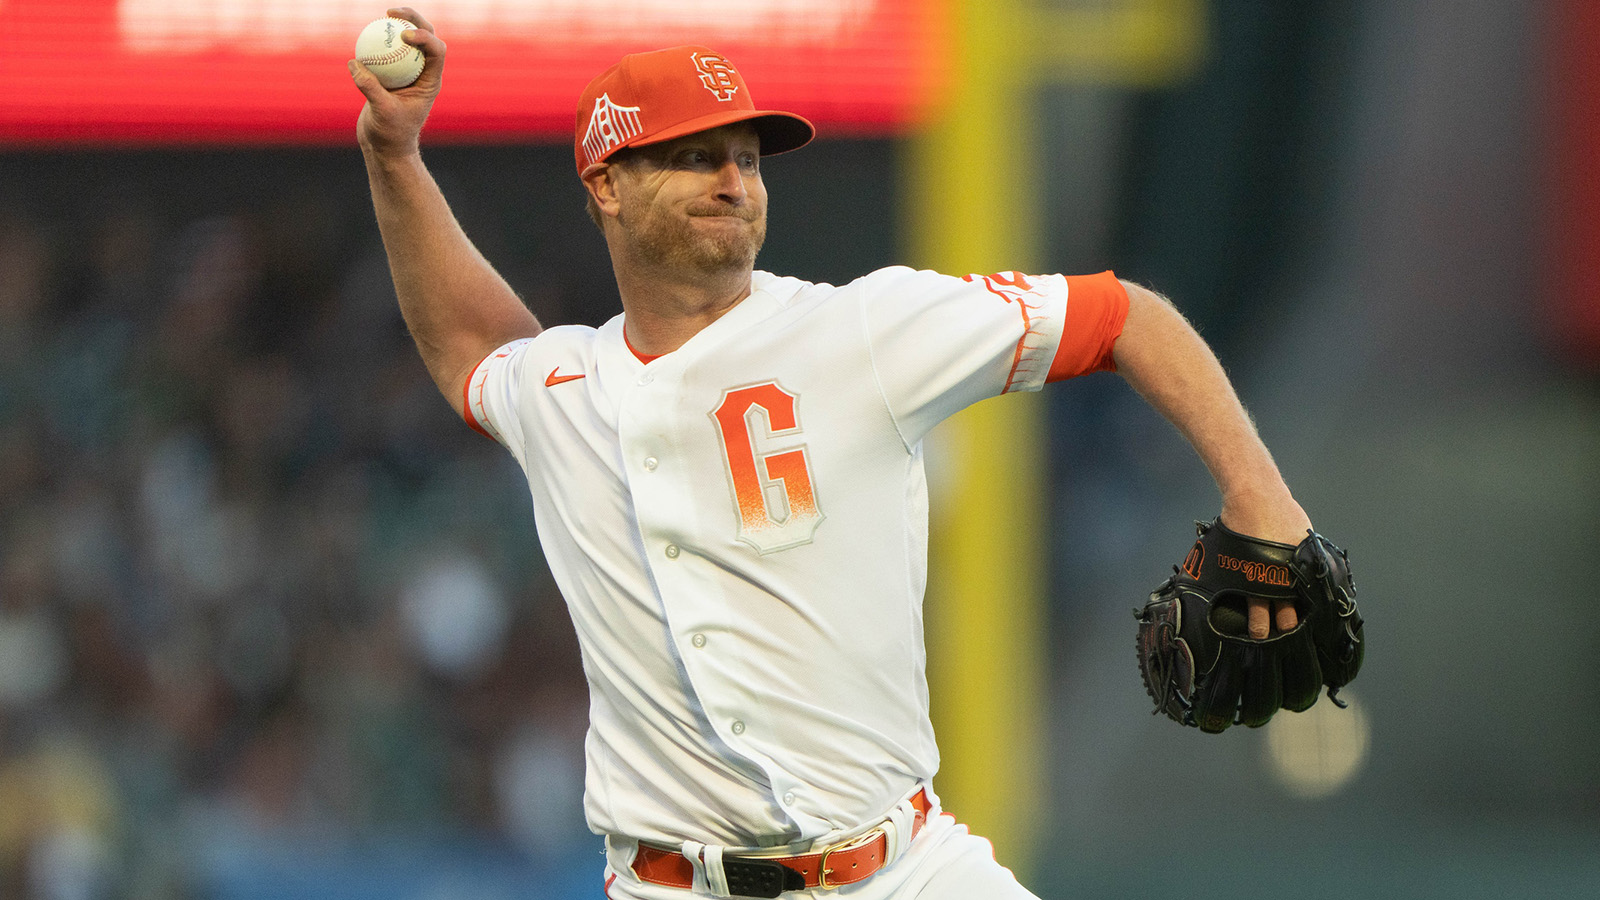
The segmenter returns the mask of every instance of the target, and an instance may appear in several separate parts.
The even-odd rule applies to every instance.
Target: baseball
[[[355,44],[355,58],[370,70],[387,90],[394,90],[405,87],[416,81],[425,65],[425,58],[420,49],[404,42],[400,37],[404,30],[417,28],[414,24],[403,19],[388,17],[370,22],[361,32]]]

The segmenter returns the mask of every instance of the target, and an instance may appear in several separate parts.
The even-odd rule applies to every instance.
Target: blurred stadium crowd
[[[579,810],[586,695],[570,625],[538,550],[527,497],[510,456],[454,419],[425,374],[399,319],[375,228],[350,229],[310,191],[293,217],[186,204],[194,213],[161,213],[162,203],[13,205],[0,215],[0,701],[0,898],[202,897],[209,851],[222,845],[309,839],[325,847],[407,833],[476,835],[533,854],[562,852],[587,838]]]

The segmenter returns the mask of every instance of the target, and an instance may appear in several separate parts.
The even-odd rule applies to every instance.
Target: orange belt
[[[785,891],[812,888],[834,888],[862,881],[880,870],[886,863],[888,837],[882,825],[851,840],[811,854],[783,857],[723,857],[723,866],[734,896],[775,898]],[[693,886],[694,863],[680,853],[640,844],[632,868],[642,880],[659,885],[685,889]],[[925,823],[930,807],[925,791],[920,790],[910,800],[916,812],[912,824],[912,838]]]

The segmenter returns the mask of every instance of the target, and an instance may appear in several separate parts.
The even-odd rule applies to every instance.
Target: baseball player
[[[419,133],[438,91],[447,48],[422,15],[396,8],[428,63],[415,85],[389,93],[354,60],[350,72],[366,99],[357,130],[400,305],[429,373],[466,423],[505,446],[526,472],[542,547],[576,625],[592,704],[586,748],[586,819],[606,843],[605,896],[657,900],[717,897],[987,898],[1031,898],[982,840],[941,810],[932,782],[940,760],[928,716],[921,605],[926,574],[927,500],[921,440],[938,422],[975,401],[1098,370],[1115,369],[1188,436],[1222,488],[1222,518],[1238,532],[1294,540],[1309,527],[1208,348],[1164,299],[1106,273],[1077,277],[1007,273],[958,277],[892,266],[836,287],[754,270],[767,219],[760,157],[803,147],[815,131],[802,116],[759,109],[734,63],[704,46],[630,55],[594,79],[579,99],[574,144],[576,170],[610,253],[624,311],[600,327],[542,326],[464,235],[419,156]],[[1253,606],[1253,629],[1293,628],[1294,607]]]

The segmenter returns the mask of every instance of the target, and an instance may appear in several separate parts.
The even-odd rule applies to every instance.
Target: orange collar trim
[[[653,361],[660,358],[664,354],[652,355],[647,355],[639,351],[631,344],[624,329],[623,335],[625,344],[632,354],[643,364],[648,364]]]

